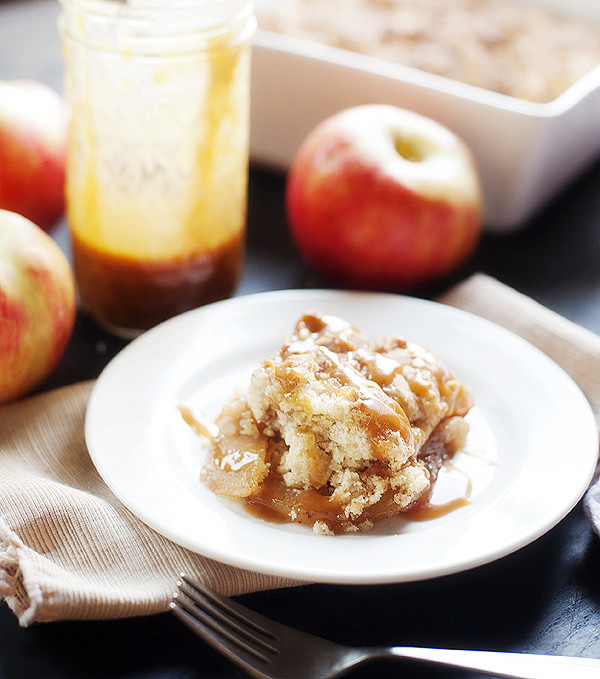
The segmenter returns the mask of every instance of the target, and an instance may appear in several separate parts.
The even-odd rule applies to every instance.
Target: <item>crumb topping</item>
[[[245,498],[250,507],[273,519],[308,524],[318,533],[327,534],[369,530],[377,520],[406,510],[429,494],[441,463],[464,445],[467,429],[464,417],[472,405],[472,396],[436,354],[417,344],[398,337],[388,337],[374,343],[344,319],[310,310],[300,318],[293,333],[281,348],[254,370],[248,388],[233,395],[216,420],[216,435],[206,436],[207,426],[201,428],[210,443],[211,453],[203,473],[204,481],[215,493]]]
[[[572,84],[600,63],[600,24],[559,15],[538,6],[505,0],[257,0],[256,9],[260,28],[318,42],[390,61],[526,100],[544,102],[553,100]]]

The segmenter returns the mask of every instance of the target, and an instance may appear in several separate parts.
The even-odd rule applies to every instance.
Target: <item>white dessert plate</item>
[[[598,454],[598,436],[590,406],[578,387],[555,363],[525,341],[496,325],[455,308],[412,298],[387,294],[317,290],[277,291],[239,297],[191,311],[168,321],[138,337],[110,362],[96,382],[87,410],[86,437],[89,452],[100,474],[121,501],[149,526],[180,545],[225,563],[255,571],[306,581],[329,583],[384,583],[424,579],[467,569],[496,559],[532,542],[561,520],[581,498],[591,478]],[[472,483],[472,503],[429,521],[390,520],[369,533],[338,536],[317,535],[305,526],[272,523],[248,514],[239,502],[214,495],[199,480],[204,451],[203,442],[184,422],[178,408],[183,404],[201,408],[209,418],[215,416],[237,385],[290,334],[300,314],[311,307],[344,317],[374,339],[398,333],[437,351],[473,392],[476,404],[469,416],[471,427],[466,450],[455,460],[455,470],[439,481],[440,492],[452,493],[453,484],[468,477]]]
[[[473,152],[480,172],[485,202],[485,225],[490,231],[509,232],[521,228],[529,218],[600,155],[600,128],[598,121],[600,106],[600,64],[554,100],[546,103],[533,103],[390,62],[311,41],[259,30],[254,41],[252,73],[251,120],[251,153],[254,161],[278,168],[287,168],[301,142],[311,129],[328,116],[349,106],[371,103],[389,104],[407,108],[435,119],[451,128],[467,142]],[[549,10],[600,24],[600,2],[595,0],[505,0],[509,2],[534,3]]]

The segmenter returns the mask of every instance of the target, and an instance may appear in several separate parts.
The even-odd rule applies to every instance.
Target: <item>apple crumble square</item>
[[[282,347],[253,371],[248,388],[235,394],[224,406],[214,425],[201,425],[187,409],[181,409],[185,419],[210,441],[210,455],[203,471],[203,480],[214,493],[244,498],[253,511],[264,518],[310,525],[315,532],[330,534],[369,530],[377,520],[404,512],[427,501],[441,464],[464,445],[468,428],[464,418],[473,403],[469,391],[452,374],[439,357],[421,345],[392,336],[375,343],[343,319],[313,311],[302,314],[293,333]]]
[[[556,14],[534,4],[506,0],[257,0],[256,11],[261,29],[310,40],[383,59],[526,100],[544,102],[553,100],[578,79],[600,64],[600,24]]]

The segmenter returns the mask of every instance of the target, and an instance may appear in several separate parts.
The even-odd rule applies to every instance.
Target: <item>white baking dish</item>
[[[251,123],[251,153],[253,161],[283,169],[287,168],[300,142],[315,125],[330,114],[349,106],[365,103],[387,103],[414,110],[444,123],[465,139],[474,153],[481,175],[484,192],[486,229],[497,231],[511,231],[521,227],[528,218],[600,154],[600,65],[578,81],[560,96],[549,103],[534,103],[464,84],[453,80],[344,50],[259,30],[256,35],[254,48]],[[566,4],[570,14],[587,17],[600,23],[600,0],[571,0]],[[537,4],[556,9],[563,0],[537,0]]]

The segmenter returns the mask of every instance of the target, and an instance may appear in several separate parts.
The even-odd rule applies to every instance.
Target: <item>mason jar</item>
[[[62,11],[58,22],[64,45],[65,93],[71,112],[66,188],[67,212],[75,274],[81,304],[102,326],[120,336],[131,337],[178,313],[234,294],[243,263],[248,174],[250,65],[251,41],[257,23],[249,0],[61,0]]]

